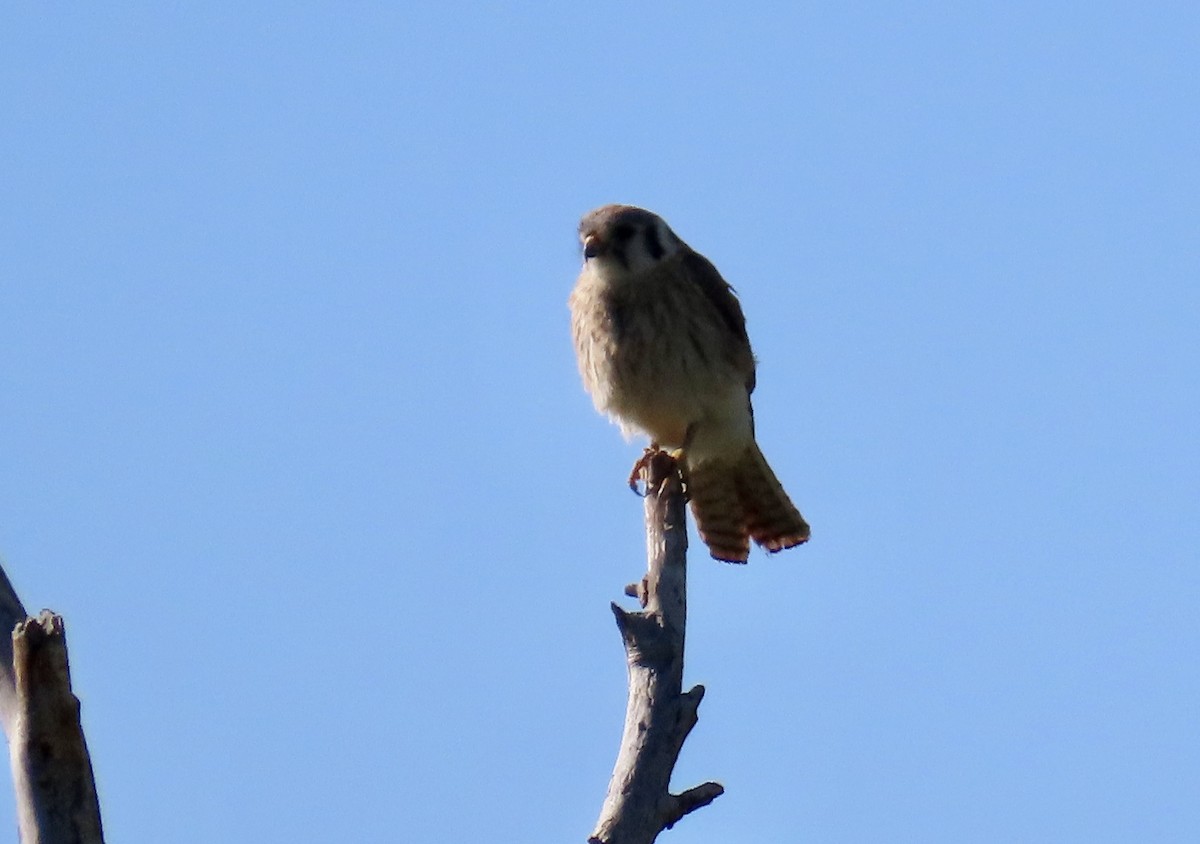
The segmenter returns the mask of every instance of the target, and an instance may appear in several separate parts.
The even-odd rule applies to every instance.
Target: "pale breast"
[[[733,334],[712,303],[675,260],[665,261],[650,272],[608,279],[585,267],[570,298],[574,338],[582,377],[598,409],[616,418],[627,432],[640,429],[661,445],[681,445],[688,426],[706,417],[727,414],[731,395],[745,397],[745,387],[754,370],[748,344]]]

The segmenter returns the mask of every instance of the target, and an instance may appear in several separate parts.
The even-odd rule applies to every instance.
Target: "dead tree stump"
[[[596,827],[588,844],[649,844],[686,814],[713,801],[725,791],[719,783],[707,782],[676,795],[669,791],[671,775],[684,742],[697,721],[697,711],[705,689],[698,685],[685,693],[682,689],[686,612],[686,558],[687,542],[685,498],[676,461],[662,451],[649,455],[641,472],[647,488],[644,505],[649,570],[640,583],[627,587],[626,593],[639,599],[644,610],[632,613],[612,604],[627,656],[629,689],[626,717],[619,753]]]

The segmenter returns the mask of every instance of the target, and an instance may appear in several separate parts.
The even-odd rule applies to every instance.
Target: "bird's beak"
[[[600,254],[604,251],[604,243],[596,234],[589,234],[583,240],[583,249],[585,258],[593,258]]]

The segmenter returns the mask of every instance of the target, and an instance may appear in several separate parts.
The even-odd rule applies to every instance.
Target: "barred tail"
[[[739,483],[743,504],[747,513],[747,529],[755,542],[772,553],[804,543],[810,538],[810,528],[790,499],[768,464],[757,444],[751,444],[739,467]]]
[[[748,556],[750,538],[771,553],[798,545],[808,540],[810,533],[809,527],[782,487],[756,444],[752,442],[737,460],[710,458],[687,468],[687,484],[692,511],[700,534],[714,558],[729,562],[745,563]]]

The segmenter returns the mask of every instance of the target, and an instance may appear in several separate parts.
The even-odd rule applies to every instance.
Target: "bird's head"
[[[607,270],[631,274],[641,272],[687,248],[658,215],[641,208],[625,205],[605,205],[582,217],[579,230],[585,263]]]

